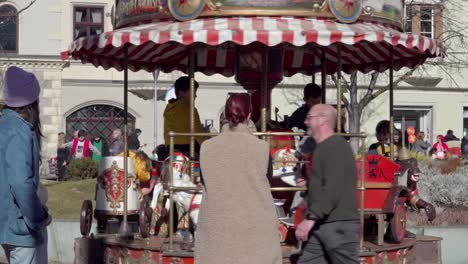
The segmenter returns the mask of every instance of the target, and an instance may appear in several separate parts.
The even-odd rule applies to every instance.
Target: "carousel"
[[[281,180],[285,185],[271,187],[273,194],[305,191],[303,187],[296,186],[292,178],[297,166],[307,165],[307,161],[297,156],[294,137],[304,135],[271,126],[270,115],[271,90],[284,78],[299,74],[314,76],[320,74],[324,101],[327,75],[337,74],[337,102],[341,101],[341,74],[358,71],[364,73],[389,71],[390,89],[390,128],[393,128],[393,72],[404,67],[413,68],[431,58],[444,56],[444,46],[439,41],[419,35],[404,33],[404,0],[189,0],[116,0],[112,14],[113,31],[76,40],[62,55],[63,60],[71,58],[106,69],[114,68],[124,73],[123,95],[125,116],[123,131],[127,131],[128,83],[128,71],[146,71],[158,76],[159,72],[183,71],[190,77],[191,133],[170,133],[170,142],[167,155],[152,163],[143,156],[134,155],[130,158],[126,145],[122,157],[107,157],[100,165],[96,194],[96,209],[92,210],[92,201],[84,201],[81,213],[81,232],[83,237],[79,239],[76,259],[78,263],[193,263],[193,252],[187,235],[180,238],[174,234],[177,227],[174,204],[187,215],[187,226],[195,229],[202,192],[197,183],[198,164],[195,158],[194,136],[215,136],[211,133],[194,133],[194,75],[196,71],[208,75],[218,74],[235,79],[251,96],[253,107],[252,120],[261,124],[257,135],[270,142],[273,164],[273,177]],[[417,163],[402,151],[397,157],[392,153],[389,159],[378,155],[366,155],[366,133],[345,134],[359,139],[361,148],[357,160],[360,176],[357,187],[361,221],[360,255],[362,263],[440,263],[440,238],[406,235],[406,210],[411,207],[424,210],[429,218],[434,217],[431,206],[418,196],[416,183],[419,178]],[[294,256],[300,249],[300,243],[291,237],[295,225],[285,221],[287,199],[277,199],[278,231],[282,241],[284,263],[294,263]],[[173,142],[175,137],[191,137],[190,154],[176,152]],[[111,234],[106,227],[107,219],[117,219],[120,226],[118,232]],[[90,234],[93,216],[98,222],[98,234]],[[338,116],[337,127],[341,128],[342,119]],[[137,222],[137,228],[130,228],[130,222]],[[296,222],[300,219],[300,212],[295,212]],[[148,174],[157,180],[150,183]],[[341,113],[341,104],[337,103],[338,113]],[[160,226],[167,225],[166,232]]]

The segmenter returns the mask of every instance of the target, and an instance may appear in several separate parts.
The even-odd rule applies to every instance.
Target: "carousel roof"
[[[164,21],[123,28],[87,38],[80,38],[72,43],[69,50],[62,53],[64,59],[69,57],[107,69],[112,68],[122,70],[126,62],[131,71],[145,70],[150,72],[159,69],[165,72],[176,70],[187,72],[190,49],[196,54],[196,70],[209,75],[217,73],[227,76],[235,75],[237,57],[240,50],[252,52],[252,59],[256,53],[261,53],[263,47],[275,47],[281,51],[281,57],[272,62],[281,64],[285,76],[291,76],[297,73],[310,74],[322,71],[321,60],[325,54],[326,73],[330,74],[336,72],[340,60],[343,72],[350,73],[357,70],[366,73],[372,71],[384,71],[390,67],[390,57],[393,53],[393,67],[396,71],[403,67],[414,67],[429,58],[443,56],[444,50],[442,43],[437,40],[414,34],[407,34],[381,24],[366,22],[343,24],[335,21],[310,18],[284,17],[214,17],[182,21]]]

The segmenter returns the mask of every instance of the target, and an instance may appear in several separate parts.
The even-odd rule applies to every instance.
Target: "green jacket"
[[[306,217],[325,222],[329,222],[347,220],[354,220],[359,219],[357,203],[357,171],[355,157],[348,142],[343,137],[334,135],[324,141],[317,144],[316,148],[313,154],[311,177],[308,184],[307,208]]]

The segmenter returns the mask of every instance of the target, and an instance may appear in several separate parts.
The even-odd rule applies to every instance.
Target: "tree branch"
[[[359,107],[360,109],[364,109],[371,101],[385,92],[390,89],[390,84],[388,84],[388,85],[381,88],[375,92],[366,94],[359,103]],[[420,67],[418,66],[408,71],[397,79],[393,83],[395,87],[402,81],[413,74],[414,71]],[[375,86],[378,75],[379,74],[373,75],[375,74],[372,74],[372,78],[368,89],[372,91]]]
[[[18,15],[29,8],[30,7],[38,0],[31,0],[31,1],[28,5],[21,9],[15,14]]]
[[[349,91],[350,87],[350,85],[348,81],[347,81],[343,75],[341,76],[342,84],[342,88],[343,88],[343,83],[345,87],[345,89],[343,89],[342,90],[342,94],[348,91]],[[331,78],[335,84],[335,87],[338,87],[337,79],[335,74],[333,74],[332,73]]]
[[[342,98],[341,96],[342,102],[347,109],[348,109],[348,106],[350,106],[348,99],[346,97],[342,96]]]

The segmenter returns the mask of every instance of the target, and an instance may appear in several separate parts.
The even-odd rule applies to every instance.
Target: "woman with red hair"
[[[250,98],[248,94],[232,94],[226,102],[225,113],[226,123],[223,127],[220,135],[206,141],[201,145],[200,160],[204,184],[204,194],[201,206],[195,241],[195,264],[243,264],[247,263],[264,264],[282,264],[282,257],[278,232],[276,214],[268,180],[266,176],[269,159],[269,148],[267,143],[254,136],[248,127],[251,111]]]

